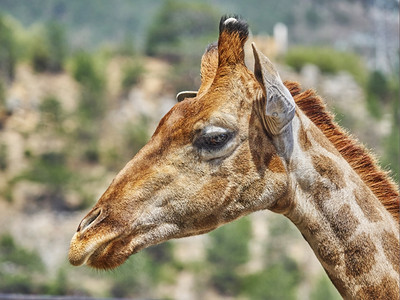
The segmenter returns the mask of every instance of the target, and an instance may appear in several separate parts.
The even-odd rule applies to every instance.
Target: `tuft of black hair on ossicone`
[[[221,18],[219,26],[219,33],[225,32],[232,33],[237,32],[241,38],[246,37],[248,36],[249,32],[248,26],[247,22],[238,15],[225,15],[221,17]],[[235,20],[228,22],[226,22],[226,21],[231,18]]]

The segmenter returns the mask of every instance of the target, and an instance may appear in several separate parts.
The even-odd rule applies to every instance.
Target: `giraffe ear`
[[[293,119],[295,112],[295,103],[293,98],[288,89],[284,85],[277,71],[269,59],[256,48],[254,42],[252,45],[255,61],[254,74],[264,91],[265,105],[264,124],[268,133],[274,136],[279,135]]]
[[[179,92],[176,96],[176,100],[179,102],[183,101],[186,98],[192,98],[197,96],[197,91],[181,91],[183,92]]]

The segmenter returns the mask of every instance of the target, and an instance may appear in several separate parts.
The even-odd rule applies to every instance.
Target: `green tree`
[[[210,38],[211,34],[216,36],[219,15],[210,5],[200,2],[187,2],[176,0],[167,0],[163,4],[150,27],[147,35],[146,50],[147,54],[153,56],[159,56],[172,59],[178,59],[184,53],[189,53],[186,48],[189,46],[193,47],[197,45],[195,40],[203,39],[203,45],[201,46],[202,52],[204,48],[204,38]]]
[[[8,149],[6,144],[2,143],[0,143],[0,171],[5,171],[8,167]]]
[[[241,265],[248,261],[249,257],[248,243],[251,237],[251,224],[249,218],[242,218],[234,222],[226,225],[214,231],[210,235],[211,242],[210,246],[207,250],[207,259],[210,264],[211,276],[211,282],[218,291],[226,295],[235,295],[239,292],[241,279],[237,269]]]
[[[367,72],[361,58],[354,53],[338,51],[332,48],[315,46],[311,47],[298,46],[290,49],[286,55],[285,60],[286,63],[297,71],[300,71],[305,64],[315,64],[322,72],[327,73],[334,74],[340,71],[346,71],[352,75],[361,85],[365,86],[366,76]]]
[[[126,34],[124,38],[120,44],[118,46],[116,50],[116,54],[124,56],[133,58],[136,54],[136,51],[133,36],[130,34]]]
[[[43,184],[47,187],[44,192],[27,202],[27,206],[29,209],[36,210],[40,206],[45,204],[49,207],[55,210],[64,210],[77,209],[74,207],[70,207],[65,201],[65,191],[72,186],[75,182],[79,182],[77,174],[73,173],[67,164],[67,155],[62,152],[47,152],[40,155],[32,157],[29,169],[24,172],[19,176],[14,179],[11,183],[12,185],[21,180],[26,180]]]
[[[167,242],[162,244],[150,247],[133,256],[126,262],[116,270],[115,274],[112,274],[113,280],[113,285],[111,289],[111,293],[113,297],[152,297],[152,287],[156,286],[162,282],[169,281],[172,276],[173,278],[176,271],[174,264],[173,247],[171,242]]]
[[[267,299],[271,300],[290,299],[296,299],[296,294],[297,286],[300,280],[300,272],[296,262],[289,258],[285,257],[278,261],[268,265],[264,270],[258,273],[249,275],[244,278],[242,285],[242,293],[250,297],[250,299]]]
[[[13,80],[15,75],[15,68],[17,60],[17,47],[12,28],[7,24],[6,20],[3,15],[0,14],[0,79],[2,78],[8,80]]]
[[[46,36],[48,42],[49,52],[49,63],[48,70],[52,72],[59,72],[63,70],[66,57],[68,53],[68,46],[65,28],[59,23],[54,21],[50,21],[52,22],[47,23],[45,28]]]
[[[63,70],[64,63],[68,52],[67,47],[67,41],[64,27],[55,21],[46,23],[44,27],[37,33],[32,42],[31,58],[33,67],[36,72],[59,72]]]
[[[6,234],[0,237],[0,292],[5,293],[30,293],[37,292],[40,286],[37,280],[37,277],[44,273],[45,268],[39,256],[36,252],[28,250],[16,244],[12,236],[8,234]]]
[[[105,112],[104,85],[105,80],[100,71],[92,54],[85,52],[80,52],[73,58],[72,74],[76,81],[81,84],[81,98],[79,104],[79,112],[83,121],[88,121],[89,123],[102,118]]]
[[[400,106],[398,98],[394,95],[399,95],[399,79],[397,76],[397,80],[394,80],[393,87],[393,94],[391,110],[393,112],[392,127],[390,135],[385,139],[385,153],[383,159],[383,166],[390,166],[391,173],[394,179],[399,183],[400,179]]]
[[[324,275],[319,277],[311,292],[310,299],[313,300],[317,300],[321,299],[328,300],[337,300],[342,299],[340,295],[326,275]]]
[[[6,100],[5,89],[5,85],[0,75],[0,118],[3,113],[5,113],[6,109]],[[2,125],[0,121],[0,123],[0,128]]]
[[[140,79],[144,73],[145,71],[144,67],[142,63],[138,61],[134,61],[127,64],[123,69],[122,87],[125,92],[127,91],[133,86],[139,83]]]
[[[295,260],[290,257],[286,246],[297,239],[298,232],[294,225],[289,220],[278,215],[270,215],[269,224],[269,238],[266,246],[265,267],[262,271],[246,276],[243,280],[242,289],[243,293],[252,299],[296,299],[296,293],[298,285],[302,277],[300,270]]]
[[[41,125],[44,126],[49,126],[53,129],[56,129],[60,131],[62,128],[62,123],[64,119],[64,114],[63,109],[59,100],[54,96],[46,96],[42,101],[39,106],[39,110],[41,115]]]

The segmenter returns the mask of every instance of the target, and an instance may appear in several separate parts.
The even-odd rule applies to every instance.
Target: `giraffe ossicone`
[[[299,84],[288,82],[283,84],[275,68],[269,60],[253,46],[255,61],[254,73],[244,64],[244,45],[248,37],[248,24],[239,18],[222,17],[218,44],[209,46],[202,58],[201,65],[202,80],[198,92],[183,97],[161,120],[151,139],[120,172],[81,223],[70,244],[69,259],[73,265],[85,265],[102,269],[114,268],[124,263],[129,256],[149,246],[161,243],[167,240],[205,233],[252,212],[267,209],[289,218],[301,232],[330,278],[343,297],[351,299],[399,299],[399,193],[395,184],[375,163],[369,153],[336,125],[320,99],[313,91],[301,91]]]

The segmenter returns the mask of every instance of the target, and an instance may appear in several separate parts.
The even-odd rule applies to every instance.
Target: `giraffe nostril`
[[[86,229],[100,216],[102,212],[100,208],[97,208],[88,214],[81,222],[78,227],[77,232],[82,232]]]

